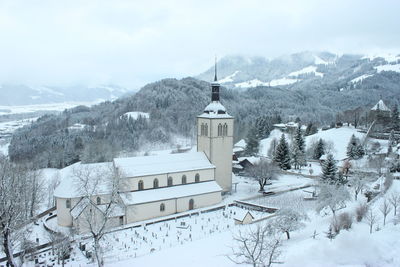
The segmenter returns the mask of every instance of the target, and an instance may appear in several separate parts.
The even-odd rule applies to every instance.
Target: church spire
[[[215,56],[215,72],[214,81],[211,85],[212,89],[211,101],[218,101],[219,103],[219,92],[220,84],[218,83],[217,76],[217,59]]]
[[[215,55],[215,73],[214,82],[217,82],[217,58]]]

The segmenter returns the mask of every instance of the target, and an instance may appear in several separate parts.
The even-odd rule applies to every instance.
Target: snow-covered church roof
[[[382,99],[380,100],[379,100],[377,104],[372,108],[370,109],[373,110],[387,111],[391,111],[390,110],[385,104]]]
[[[203,114],[202,114],[197,117],[206,118],[233,118],[226,112],[226,108],[218,101],[212,101],[209,105],[208,104],[204,110]]]
[[[163,155],[135,157],[123,158],[115,158],[114,161],[115,166],[120,170],[123,176],[128,177],[132,177],[154,175],[177,172],[215,168],[214,164],[211,164],[204,152],[192,152],[188,153],[182,153]]]
[[[60,198],[72,198],[85,196],[87,190],[92,193],[97,195],[108,194],[110,191],[111,186],[110,183],[109,175],[112,175],[112,162],[100,163],[83,164],[78,162],[59,171],[60,177],[60,183],[57,187],[54,192],[54,196]],[[86,184],[87,188],[82,188],[85,183],[85,179],[90,181]]]

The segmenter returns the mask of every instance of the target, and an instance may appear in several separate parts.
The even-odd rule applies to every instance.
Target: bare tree
[[[57,234],[55,246],[55,249],[57,253],[57,260],[59,265],[61,261],[61,263],[62,267],[64,267],[65,263],[65,260],[70,257],[71,249],[71,243],[68,236],[66,236],[62,234]]]
[[[83,228],[88,228],[80,230],[87,230],[93,238],[95,259],[96,259],[98,266],[104,266],[103,255],[103,249],[101,245],[102,240],[107,231],[110,226],[110,219],[112,216],[114,210],[119,203],[119,198],[118,193],[122,186],[121,180],[121,176],[118,170],[110,165],[105,168],[99,168],[95,169],[82,164],[81,167],[74,170],[74,174],[79,180],[79,186],[84,197],[82,201],[86,206],[81,216],[82,216],[83,224],[78,227]],[[98,206],[97,197],[102,190],[107,193],[103,200],[105,202]]]
[[[254,228],[249,227],[247,232],[244,233],[240,231],[234,238],[238,246],[239,247],[232,248],[233,257],[229,256],[228,257],[230,260],[238,264],[251,264],[255,267],[260,266],[271,266],[277,259],[280,256],[281,252],[279,248],[281,247],[281,240],[277,237],[275,229],[270,225],[258,226]]]
[[[25,181],[26,177],[26,172],[21,168],[10,163],[8,159],[4,157],[0,157],[0,231],[3,248],[5,255],[6,255],[9,266],[13,267],[17,266],[16,261],[13,255],[13,238],[17,238],[17,235],[13,235],[18,229],[27,219],[28,207],[23,196],[24,192],[29,191],[28,185]]]
[[[28,210],[30,219],[31,218],[32,218],[38,210],[39,204],[43,202],[44,198],[44,182],[42,176],[42,172],[39,170],[29,170],[28,168],[27,172],[26,179],[25,181],[30,190],[29,190],[28,194],[29,194],[26,201],[29,205]]]
[[[261,160],[259,163],[253,166],[248,169],[248,175],[256,179],[259,184],[259,191],[263,193],[265,185],[271,180],[275,178],[277,171],[277,170],[276,166],[272,163],[266,160]]]
[[[327,206],[331,211],[334,216],[336,215],[336,211],[345,207],[346,207],[345,202],[351,198],[346,188],[342,185],[338,185],[321,182],[319,184],[320,191],[318,195],[317,204],[316,210],[319,212]]]
[[[365,181],[358,175],[353,175],[355,176],[350,179],[350,185],[352,186],[354,194],[355,199],[357,202],[358,195],[362,190],[365,186]]]
[[[366,214],[365,218],[367,223],[368,223],[370,230],[370,234],[372,234],[372,231],[373,227],[378,221],[377,215],[371,210]]]
[[[387,200],[385,198],[384,201],[380,207],[379,209],[381,212],[383,216],[384,220],[383,221],[385,227],[386,219],[387,215],[390,213],[391,209],[391,208]]]
[[[396,192],[394,192],[390,195],[389,200],[389,201],[392,205],[394,210],[394,216],[396,216],[397,212],[397,208],[400,203],[400,194]]]
[[[369,159],[369,163],[370,167],[375,168],[378,174],[381,175],[382,173],[382,168],[384,167],[385,163],[385,155],[378,155]]]
[[[280,230],[287,235],[287,239],[290,239],[290,232],[293,231],[303,228],[305,225],[302,221],[308,219],[307,215],[302,213],[298,210],[293,209],[289,208],[282,208],[284,209],[280,209],[277,213],[277,216],[274,222],[275,227]]]

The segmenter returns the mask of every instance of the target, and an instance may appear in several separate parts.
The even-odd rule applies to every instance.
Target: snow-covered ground
[[[346,127],[345,126],[338,128],[334,128],[323,131],[321,130],[317,133],[306,137],[306,146],[309,147],[313,142],[317,142],[321,137],[325,142],[332,144],[332,147],[329,152],[333,154],[334,158],[340,160],[345,159],[346,157],[347,146],[350,139],[353,134],[362,141],[366,134],[358,132],[354,127]]]

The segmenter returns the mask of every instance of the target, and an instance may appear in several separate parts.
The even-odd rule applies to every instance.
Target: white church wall
[[[73,219],[70,212],[73,207],[79,202],[80,198],[74,198],[70,199],[64,198],[56,198],[57,215],[57,219],[58,225],[68,227],[72,226],[73,223]],[[71,202],[70,209],[69,207],[68,209],[66,204],[67,200],[70,200],[70,204]]]
[[[162,216],[170,215],[176,213],[176,199],[169,199],[171,200],[160,201],[148,203],[133,205],[127,207],[126,212],[126,217],[127,223],[130,223],[150,219]],[[165,210],[160,212],[160,205],[164,202]]]
[[[154,179],[158,179],[159,187],[166,187],[168,183],[168,177],[173,177],[173,185],[178,185],[182,184],[182,175],[186,175],[187,179],[187,183],[195,183],[195,175],[198,173],[200,176],[200,181],[209,181],[214,180],[214,168],[206,169],[190,171],[170,173],[157,175],[145,176],[131,178],[127,178],[127,191],[134,191],[138,190],[138,184],[141,179],[144,184],[144,189],[153,189],[153,183]]]
[[[181,198],[177,200],[177,212],[181,212],[188,211],[189,209],[189,203],[190,199],[194,199],[194,209],[196,209],[213,205],[220,203],[222,200],[221,193],[219,192],[213,192],[215,193],[211,193],[200,195],[192,196]]]

